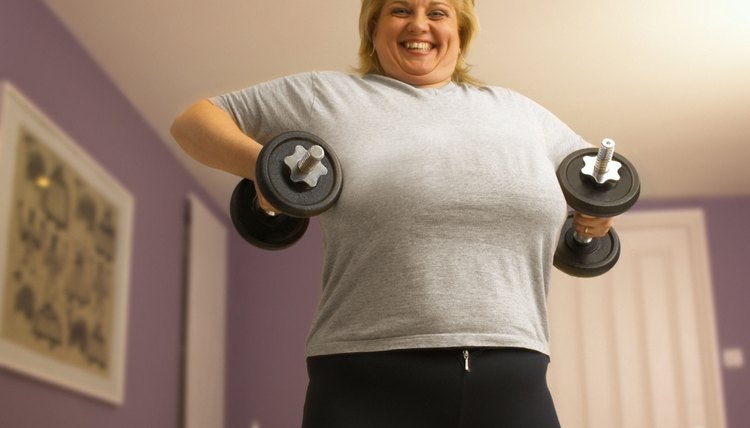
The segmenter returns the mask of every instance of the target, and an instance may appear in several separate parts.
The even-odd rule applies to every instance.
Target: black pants
[[[469,349],[467,372],[464,350],[416,350],[333,355],[307,358],[309,379],[302,428],[556,428],[560,427],[546,380],[546,372],[549,360],[546,355],[528,350],[512,348]]]

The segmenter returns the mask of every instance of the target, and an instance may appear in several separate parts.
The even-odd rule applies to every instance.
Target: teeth
[[[429,50],[433,47],[430,43],[424,42],[405,42],[404,44],[407,49],[414,50],[420,50],[425,51]]]

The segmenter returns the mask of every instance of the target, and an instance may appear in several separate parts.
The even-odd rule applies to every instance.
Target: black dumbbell
[[[343,174],[339,160],[329,145],[317,136],[300,131],[282,133],[263,146],[256,163],[256,178],[259,190],[265,199],[282,213],[268,213],[260,208],[257,197],[254,183],[247,179],[241,180],[235,188],[230,201],[230,214],[234,227],[245,240],[258,247],[270,250],[276,250],[286,248],[298,241],[304,234],[309,224],[309,218],[327,210],[338,200],[343,184]]]
[[[614,153],[615,143],[610,139],[604,139],[599,149],[594,148],[578,150],[565,158],[557,170],[557,177],[568,205],[575,211],[591,216],[600,217],[612,217],[622,214],[634,205],[640,194],[640,182],[637,172],[631,163],[621,155]],[[620,241],[613,227],[603,238],[584,238],[573,230],[573,214],[570,213],[564,224],[554,257],[554,266],[569,275],[581,277],[593,277],[606,273],[617,263],[620,253]]]

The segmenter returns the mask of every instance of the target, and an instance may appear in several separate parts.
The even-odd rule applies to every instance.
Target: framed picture
[[[27,375],[116,404],[123,402],[130,261],[134,202],[130,193],[111,176],[14,87],[6,82],[0,82],[0,365]]]

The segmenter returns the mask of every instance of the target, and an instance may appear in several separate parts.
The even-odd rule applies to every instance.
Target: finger
[[[596,233],[596,229],[593,227],[587,225],[581,224],[575,224],[574,229],[578,234],[580,236],[587,238],[595,237]]]
[[[581,233],[588,233],[587,231],[585,232],[583,231],[587,228],[593,228],[595,223],[595,218],[581,214],[576,212],[574,216],[574,220],[573,221],[575,230]]]
[[[281,213],[280,212],[280,211],[275,208],[264,199],[260,198],[259,201],[259,205],[262,210],[268,215],[271,216],[275,216]]]
[[[268,216],[274,216],[280,213],[280,211],[273,207],[262,195],[256,185],[256,196],[260,209],[264,211]]]
[[[580,235],[586,238],[600,238],[606,236],[614,222],[614,218],[610,217],[593,217],[578,213],[575,213],[573,226],[575,231]]]
[[[595,218],[576,212],[574,216],[574,230],[581,236],[585,238],[590,238],[595,236]]]

